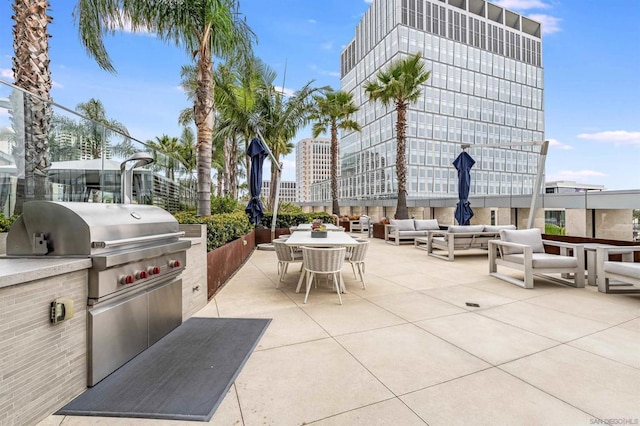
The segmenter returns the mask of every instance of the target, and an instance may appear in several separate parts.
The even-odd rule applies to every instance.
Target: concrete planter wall
[[[256,245],[255,231],[252,231],[242,237],[212,251],[207,254],[207,274],[208,300],[215,295],[215,294],[224,284],[242,265],[250,255],[254,249]]]

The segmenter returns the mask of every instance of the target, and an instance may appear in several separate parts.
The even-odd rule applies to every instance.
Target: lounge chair
[[[581,288],[585,286],[584,259],[584,248],[580,245],[548,240],[542,240],[540,228],[521,230],[500,230],[501,240],[489,240],[489,265],[490,275],[521,287],[529,289],[534,288],[534,280],[533,276],[542,274],[550,278],[568,285]],[[524,271],[524,279],[520,280],[497,272],[497,265],[509,268]],[[545,253],[544,245],[560,247],[561,255]],[[550,277],[545,274],[560,274],[560,278],[556,276]],[[569,274],[573,274],[573,279],[565,279]],[[573,251],[571,255],[567,255],[569,251]]]
[[[640,251],[640,246],[622,246],[618,247],[596,247],[596,254],[597,265],[596,270],[598,290],[604,293],[640,293],[640,263],[628,262],[619,262],[609,261],[609,254],[636,252]],[[622,283],[611,284],[611,280],[621,281]]]

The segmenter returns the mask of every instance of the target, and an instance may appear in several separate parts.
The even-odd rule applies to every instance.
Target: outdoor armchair
[[[278,268],[279,280],[275,287],[278,288],[279,282],[283,281],[290,263],[302,263],[302,253],[295,251],[284,243],[284,240],[275,239],[272,242],[274,246],[276,253],[278,261]]]
[[[534,287],[534,275],[542,275],[568,285],[581,288],[585,286],[584,260],[584,250],[582,245],[542,239],[540,229],[535,228],[523,230],[500,230],[501,240],[489,240],[489,267],[490,275],[521,287],[529,289]],[[497,272],[497,265],[525,272],[523,280]],[[545,253],[544,245],[560,247],[560,255]],[[567,275],[572,273],[573,279],[566,279]],[[560,274],[560,276],[550,276],[546,274]]]
[[[360,232],[360,233],[369,231],[370,222],[370,218],[368,216],[364,215],[359,218],[360,219],[354,220],[350,220],[350,232]]]
[[[354,278],[358,278],[356,274],[356,268],[359,275],[363,288],[366,289],[366,286],[364,278],[365,266],[365,259],[369,246],[369,241],[359,241],[358,245],[350,248],[350,250],[345,258],[346,261],[351,264],[354,275]]]
[[[340,305],[342,305],[341,292],[344,288],[344,284],[341,271],[344,265],[345,255],[346,251],[345,247],[333,248],[319,248],[303,247],[303,263],[304,271],[303,276],[306,277],[306,292],[304,302],[306,305],[312,283],[317,274],[326,274],[332,277],[333,284],[338,296]],[[300,290],[301,281],[299,281],[296,293]]]
[[[640,293],[640,263],[628,262],[619,262],[609,261],[609,254],[636,252],[640,252],[640,246],[622,246],[618,247],[596,247],[596,259],[597,263],[596,270],[598,290],[604,293]],[[612,285],[611,280],[615,280],[623,282]]]

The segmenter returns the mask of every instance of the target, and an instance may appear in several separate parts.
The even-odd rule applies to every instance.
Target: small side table
[[[621,246],[616,246],[607,244],[595,243],[584,243],[583,246],[585,251],[587,266],[587,281],[588,285],[595,286],[597,285],[597,276],[596,269],[597,265],[596,250],[598,247],[611,248]],[[622,255],[622,261],[628,261],[633,262],[633,252],[629,251],[630,252],[617,253]]]

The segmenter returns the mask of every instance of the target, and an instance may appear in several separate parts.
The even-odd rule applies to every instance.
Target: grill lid
[[[42,201],[24,202],[22,216],[11,226],[7,239],[7,254],[21,256],[45,255],[52,256],[89,256],[141,246],[157,244],[163,242],[177,241],[181,235],[177,221],[170,213],[158,207],[145,205]]]

